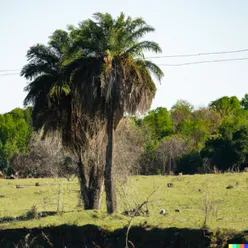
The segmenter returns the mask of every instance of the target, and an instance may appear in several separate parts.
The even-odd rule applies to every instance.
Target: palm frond
[[[149,51],[157,53],[161,53],[162,51],[162,50],[158,44],[158,43],[150,41],[143,41],[134,45],[127,50],[121,55],[125,55],[132,54],[133,56],[137,55],[142,56],[144,51]]]
[[[150,71],[160,82],[161,80],[164,75],[163,71],[155,64],[153,62],[146,60],[137,59],[136,62],[139,65],[144,67]]]
[[[24,90],[28,92],[28,93],[25,99],[24,100],[24,105],[26,106],[29,104],[34,104],[36,103],[36,99],[41,95],[48,95],[51,88],[53,84],[56,79],[54,77],[47,75],[42,75],[36,78],[36,79],[27,85],[24,89]]]
[[[135,41],[143,37],[146,33],[153,32],[156,30],[153,27],[149,26],[145,26],[140,28],[134,32],[129,36],[126,38],[129,40]]]
[[[60,61],[56,54],[52,51],[50,47],[47,47],[43,45],[38,44],[34,46],[32,46],[29,50],[28,49],[27,56],[29,63],[22,68],[21,72],[21,76],[23,76],[27,79],[31,80],[36,77],[43,74],[48,74],[55,75],[58,70],[58,65]]]
[[[51,63],[57,63],[59,60],[59,58],[52,52],[50,48],[40,44],[36,44],[38,45],[33,46],[28,50],[27,55],[28,61],[35,60],[33,61],[37,61],[37,63],[40,61],[45,61]]]
[[[69,48],[68,46],[69,44],[69,36],[67,32],[63,30],[57,30],[49,37],[49,41],[48,43],[50,47],[54,50],[57,56],[61,59],[64,54],[66,53]]]
[[[25,65],[22,69],[20,74],[26,78],[27,79],[31,80],[40,75],[47,75],[45,74],[56,75],[57,73],[57,69],[50,64],[48,63],[41,63],[37,64],[33,63],[28,63],[30,64]]]

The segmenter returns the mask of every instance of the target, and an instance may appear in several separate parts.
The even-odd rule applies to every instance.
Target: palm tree
[[[99,181],[103,181],[103,170],[97,168],[93,164],[89,170],[83,159],[85,150],[87,149],[87,133],[92,136],[96,133],[95,128],[83,114],[82,107],[80,100],[76,91],[70,83],[70,73],[68,73],[71,66],[75,66],[75,63],[71,63],[70,66],[63,67],[63,63],[69,58],[67,52],[70,45],[70,38],[67,32],[58,29],[50,38],[48,46],[38,44],[30,48],[27,53],[28,63],[23,68],[20,74],[30,81],[28,85],[25,89],[28,93],[24,101],[24,105],[32,104],[33,108],[32,117],[34,126],[37,130],[43,128],[45,137],[48,132],[59,130],[62,132],[62,136],[63,144],[71,149],[78,156],[79,160],[78,164],[81,193],[85,209],[100,209],[100,196],[101,189]]]
[[[109,14],[96,13],[93,20],[89,19],[80,23],[78,27],[69,26],[69,33],[58,29],[51,38],[48,46],[38,45],[30,48],[28,55],[29,63],[22,69],[22,75],[32,81],[25,89],[29,92],[24,102],[34,104],[33,118],[35,126],[39,127],[43,126],[45,133],[50,130],[61,130],[64,143],[77,153],[79,158],[79,173],[81,190],[86,209],[91,208],[99,208],[99,205],[103,179],[102,168],[85,164],[84,155],[87,145],[87,136],[94,137],[101,128],[95,129],[95,120],[100,120],[102,127],[106,126],[107,139],[105,171],[104,172],[107,208],[108,213],[112,213],[117,210],[116,191],[112,162],[114,143],[114,133],[120,121],[126,113],[132,114],[148,110],[156,92],[156,87],[151,74],[161,80],[163,73],[159,67],[144,57],[144,51],[161,52],[161,49],[157,43],[150,41],[139,41],[146,33],[153,32],[154,28],[150,26],[141,18],[134,19],[127,17],[122,13],[115,19]]]
[[[157,65],[145,59],[144,55],[144,51],[151,51],[157,53],[161,52],[161,49],[157,43],[150,41],[140,41],[145,34],[154,31],[154,28],[150,26],[141,18],[137,18],[133,20],[122,13],[115,19],[109,14],[96,13],[93,20],[89,19],[79,24],[78,28],[70,26],[70,37],[72,41],[72,45],[70,48],[70,59],[64,63],[64,69],[71,74],[70,81],[73,86],[75,91],[79,93],[81,100],[83,113],[92,118],[97,115],[99,119],[104,121],[107,125],[106,129],[108,140],[106,150],[105,183],[107,210],[110,213],[117,211],[116,190],[112,163],[114,142],[114,133],[120,121],[126,113],[133,114],[137,112],[143,112],[149,109],[156,92],[156,87],[153,79],[151,73],[159,80],[161,80],[163,73]]]

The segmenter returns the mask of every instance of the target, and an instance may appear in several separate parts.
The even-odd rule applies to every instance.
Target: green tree
[[[206,140],[210,134],[210,123],[208,120],[204,120],[200,118],[194,118],[191,120],[183,120],[180,124],[178,128],[178,133],[180,133],[188,143],[188,146],[191,146],[193,150],[198,151],[202,148]]]
[[[240,102],[236,96],[229,97],[225,96],[223,97],[211,102],[209,106],[219,112],[222,117],[224,117],[232,115],[236,115],[241,110],[241,106]]]
[[[9,166],[9,162],[14,155],[19,152],[26,152],[28,142],[32,132],[32,128],[31,124],[26,121],[24,112],[28,116],[27,111],[17,108],[10,112],[2,115],[0,115],[0,158],[5,166],[3,167]]]
[[[231,168],[235,165],[241,165],[245,163],[247,158],[248,152],[248,141],[247,136],[248,130],[247,119],[239,116],[230,117],[225,120],[224,121],[219,128],[219,134],[216,136],[208,139],[204,148],[201,153],[201,156],[210,158],[211,164],[216,166],[218,169],[225,170]]]
[[[72,46],[72,41],[69,34],[65,31],[60,30],[56,30],[49,39],[47,46],[39,44],[31,47],[27,52],[28,64],[24,66],[21,72],[22,76],[29,80],[29,85],[24,89],[28,92],[24,102],[25,105],[32,104],[32,119],[33,125],[36,130],[43,128],[43,139],[47,136],[50,131],[61,131],[63,144],[78,156],[78,160],[79,180],[80,184],[81,194],[85,209],[97,209],[100,205],[100,198],[96,197],[99,193],[101,187],[96,177],[99,173],[93,165],[90,169],[84,158],[84,153],[88,148],[88,134],[93,137],[96,132],[95,127],[88,118],[85,118],[85,112],[82,107],[84,103],[83,96],[83,92],[80,88],[80,85],[74,85],[70,79],[74,77],[70,73],[72,68],[65,65],[71,59],[68,48]],[[87,78],[86,82],[90,82],[92,74]],[[94,176],[89,176],[92,172]]]
[[[205,122],[208,122],[209,124],[209,129],[210,135],[212,135],[219,131],[218,130],[218,129],[222,121],[221,115],[214,109],[207,107],[203,107],[194,111],[193,114],[194,118],[199,118]]]
[[[171,119],[170,114],[167,110],[168,109],[161,107],[159,107],[154,110],[149,111],[147,117],[146,115],[142,121],[142,124],[150,130],[154,137],[156,139],[160,140],[165,137],[169,135],[173,132],[173,124]]]
[[[243,108],[243,109],[248,110],[248,94],[245,94],[245,95],[242,99],[240,103]]]
[[[148,110],[156,91],[156,87],[150,73],[152,73],[160,80],[163,74],[160,68],[150,61],[144,59],[144,51],[162,52],[159,45],[152,41],[139,41],[147,32],[153,32],[154,28],[150,26],[141,18],[133,19],[122,14],[115,19],[109,14],[96,13],[93,20],[89,19],[80,23],[78,27],[69,27],[70,34],[65,44],[69,42],[69,46],[63,44],[63,50],[59,48],[60,56],[54,56],[55,45],[50,42],[49,47],[44,48],[45,60],[37,53],[31,53],[29,64],[23,69],[22,74],[29,79],[34,79],[27,88],[29,92],[25,101],[34,103],[34,121],[40,120],[46,130],[57,128],[62,128],[65,143],[72,145],[82,153],[82,146],[85,142],[85,130],[92,135],[95,131],[90,129],[90,122],[96,118],[105,122],[108,139],[106,151],[105,182],[107,210],[110,213],[117,211],[115,185],[112,171],[113,147],[114,132],[125,113],[134,114],[138,111],[142,112]],[[27,68],[35,66],[35,73],[29,74]],[[84,167],[82,160],[80,164],[82,174]],[[82,182],[85,187],[83,191],[87,193],[86,182]],[[47,77],[47,81],[38,80],[42,77]],[[37,60],[41,62],[41,66],[37,65]],[[47,120],[54,114],[53,120]],[[39,88],[40,81],[40,91],[32,90]],[[54,36],[56,45],[58,39]],[[82,181],[86,181],[81,174]],[[86,202],[88,197],[83,197]],[[36,100],[40,97],[42,101]]]
[[[187,119],[191,119],[192,115],[193,109],[194,108],[192,104],[187,101],[183,100],[178,100],[175,105],[172,106],[171,111],[171,118],[172,118],[175,130],[177,131],[177,129],[182,121]]]

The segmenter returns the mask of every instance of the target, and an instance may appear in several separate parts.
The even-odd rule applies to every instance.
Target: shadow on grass
[[[5,216],[1,218],[0,219],[0,224],[9,223],[9,222],[18,221],[24,221],[34,219],[34,216],[26,214],[21,216],[15,217]],[[48,212],[37,213],[37,218],[40,218],[38,219],[49,216],[53,216],[57,214],[57,212],[50,211],[46,211]]]
[[[44,247],[79,248],[83,247],[92,248],[125,248],[125,237],[126,229],[119,229],[112,232],[105,230],[93,225],[86,225],[81,227],[76,226],[60,225],[62,226],[28,229],[16,229],[0,230],[0,247],[4,247],[8,248],[17,247]],[[211,247],[227,247],[227,243],[232,243],[229,232],[229,241],[225,235],[225,239],[221,240],[221,235],[217,238],[213,237],[214,233],[206,232],[206,230],[187,229],[169,228],[163,229],[155,228],[147,230],[141,227],[132,227],[129,238],[133,245],[128,246],[134,248],[160,248],[164,247],[171,248],[201,248],[210,247],[213,243],[213,239],[216,245]],[[238,242],[248,242],[248,234],[242,233],[238,235],[233,234],[233,241]]]

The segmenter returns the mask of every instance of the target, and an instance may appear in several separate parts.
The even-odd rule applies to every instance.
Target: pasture
[[[124,210],[136,207],[145,201],[149,195],[148,204],[149,215],[138,216],[133,219],[132,226],[141,226],[148,229],[156,227],[161,228],[171,228],[169,227],[199,229],[203,227],[205,220],[205,225],[212,230],[223,229],[230,229],[238,232],[248,229],[248,173],[227,173],[223,174],[195,175],[171,176],[135,176],[129,177],[127,184],[118,186],[119,208],[119,214],[107,215],[105,208],[104,194],[102,200],[102,209],[99,211],[94,210],[88,211],[83,211],[79,196],[79,185],[77,179],[69,182],[65,179],[22,179],[10,180],[0,179],[0,229],[10,229],[58,226],[63,224],[80,226],[92,224],[111,231],[126,227],[131,217],[123,214]],[[30,218],[31,208],[37,214],[39,218]],[[161,209],[166,210],[164,215],[159,214]],[[168,187],[167,183],[173,183],[174,187]],[[21,185],[25,188],[16,188],[16,185]],[[227,189],[230,184],[234,188]],[[41,186],[34,186],[38,182]]]

